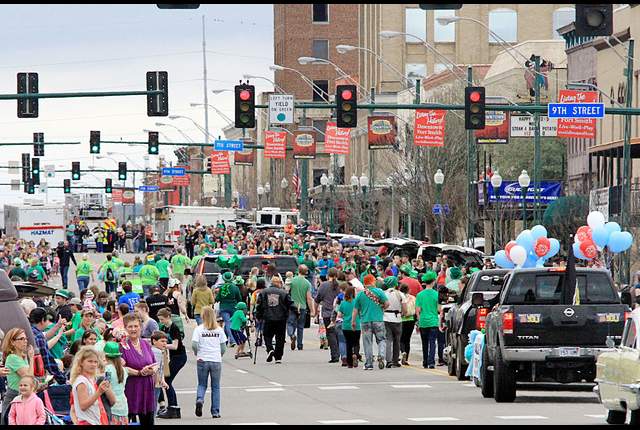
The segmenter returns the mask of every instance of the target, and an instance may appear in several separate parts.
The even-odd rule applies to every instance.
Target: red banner
[[[264,157],[267,158],[282,159],[286,158],[286,152],[287,132],[279,132],[266,130],[265,133],[265,140]]]
[[[253,166],[255,157],[255,148],[247,148],[242,151],[234,151],[234,165],[247,166]]]
[[[484,129],[474,131],[477,144],[507,144],[510,136],[510,121],[509,112],[499,111],[486,111],[486,120]]]
[[[190,182],[190,174],[185,173],[185,175],[183,176],[174,176],[172,181],[172,185],[177,186],[189,186]],[[189,170],[189,166],[183,165],[178,165],[175,167],[179,168],[183,168],[186,170],[184,171]]]
[[[302,131],[298,129],[295,133],[293,147],[293,159],[315,159],[316,153],[316,145],[315,132],[311,130],[307,131],[307,130]]]
[[[122,189],[114,189],[116,188],[112,189],[112,202],[115,203],[122,203],[123,195],[122,197],[123,191]]]
[[[112,194],[112,203],[131,204],[135,204],[135,192],[132,190],[128,190],[118,189],[114,188]]]
[[[326,153],[340,154],[349,155],[350,137],[350,128],[338,128],[335,122],[328,122],[326,126],[325,136],[325,140],[324,144]]]
[[[211,174],[230,174],[230,167],[228,151],[212,151],[211,156]]]
[[[578,118],[574,119],[566,118],[559,118],[557,121],[557,136],[565,138],[581,138],[596,139],[596,119],[590,118]],[[558,103],[593,103],[598,102],[598,92],[592,91],[559,90]]]
[[[396,141],[397,129],[395,116],[389,115],[381,115],[377,116],[368,116],[368,145],[370,150],[381,149],[387,149],[392,148]]]
[[[415,113],[414,138],[414,144],[417,146],[436,147],[440,147],[444,146],[445,128],[445,122],[446,110],[432,110],[418,109]]]

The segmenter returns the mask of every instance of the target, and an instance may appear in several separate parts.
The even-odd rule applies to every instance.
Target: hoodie
[[[236,330],[238,331],[243,329],[246,324],[247,318],[245,314],[247,307],[244,302],[240,302],[236,304],[235,309],[236,309],[231,318],[231,327],[230,325],[231,330]]]
[[[9,425],[45,425],[46,417],[44,405],[41,399],[33,392],[27,399],[23,400],[21,395],[17,396],[11,403],[11,406],[9,414]]]

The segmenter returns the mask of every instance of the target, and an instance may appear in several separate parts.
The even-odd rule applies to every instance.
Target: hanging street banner
[[[596,139],[596,119],[592,118],[559,118],[557,124],[557,136],[564,138],[577,138]],[[597,91],[561,90],[559,90],[558,103],[568,104],[575,103],[594,103],[598,102],[599,95]]]
[[[351,128],[339,128],[336,126],[336,122],[327,122],[325,133],[325,140],[324,145],[325,149],[325,153],[345,155],[349,155],[350,137]]]
[[[188,170],[188,166],[179,165],[175,167],[179,168],[177,169],[182,169],[185,171],[185,175],[183,176],[173,176],[172,179],[172,185],[177,186],[189,186],[190,184],[190,174],[186,174],[186,169],[187,170]]]
[[[510,127],[509,116],[509,112],[499,111],[486,111],[486,125],[484,129],[474,131],[477,144],[508,144]]]
[[[111,198],[113,203],[122,203],[122,196],[123,190],[121,189],[115,189],[115,187],[112,191]]]
[[[445,125],[446,110],[431,110],[419,109],[415,111],[414,138],[414,143],[416,146],[433,147],[444,147]]]
[[[293,159],[315,159],[316,155],[316,146],[315,131],[311,130],[297,130],[294,135],[293,152]]]
[[[281,131],[281,132],[266,130],[265,133],[264,158],[281,159],[286,159],[286,154],[287,132]]]
[[[392,148],[396,142],[397,134],[396,117],[391,115],[368,116],[368,142],[369,150],[386,149]]]
[[[10,160],[8,162],[9,171],[8,169],[8,174],[13,175],[19,175],[21,172],[20,161]]]
[[[522,189],[517,181],[503,181],[498,192],[498,198],[500,202],[522,202]],[[562,187],[561,182],[557,181],[539,181],[540,204],[547,204],[558,199],[561,195]],[[527,189],[526,203],[535,203],[535,187],[532,181],[530,185]],[[487,195],[490,203],[496,203],[496,198],[492,184],[489,182],[487,185]]]
[[[132,190],[123,190],[122,195],[122,204],[125,205],[131,205],[135,204],[135,192]]]
[[[224,151],[212,151],[211,156],[211,171],[212,175],[219,174],[230,174],[230,168],[229,157],[228,152]]]
[[[529,138],[534,137],[535,132],[534,121],[534,117],[531,115],[516,115],[512,114],[510,117],[510,138]],[[557,119],[540,115],[540,137],[557,137]]]
[[[268,108],[269,112],[269,122],[272,124],[293,124],[294,120],[294,95],[272,94],[269,98]]]
[[[21,181],[18,179],[11,179],[11,190],[13,191],[17,191],[21,189]]]
[[[234,153],[234,165],[245,166],[253,166],[255,158],[255,148],[247,148],[242,151]]]

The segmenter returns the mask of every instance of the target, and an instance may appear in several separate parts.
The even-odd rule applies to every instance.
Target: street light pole
[[[622,190],[621,227],[624,228],[630,226],[630,185],[631,187],[630,157],[631,118],[625,115],[624,130],[623,153],[623,167]],[[625,98],[626,108],[632,107],[633,89],[633,81],[634,43],[634,39],[629,39],[626,74],[627,82],[626,87],[627,93]],[[620,280],[621,284],[628,284],[630,280],[630,250],[623,253],[622,258],[622,266],[620,272]]]
[[[442,188],[444,180],[444,175],[441,169],[438,169],[434,176],[434,180],[436,187],[436,204],[439,209],[439,243],[443,243],[443,220],[442,216],[443,208],[441,204],[441,200]]]
[[[495,199],[495,209],[496,207],[495,215],[496,217],[494,225],[494,247],[493,249],[494,255],[501,245],[502,241],[501,232],[501,218],[499,196],[500,189],[502,182],[502,178],[497,169],[491,178],[491,183],[493,188]]]
[[[518,181],[522,191],[522,212],[523,230],[527,229],[526,201],[527,191],[528,187],[530,183],[530,178],[526,170],[523,170],[518,178]]]

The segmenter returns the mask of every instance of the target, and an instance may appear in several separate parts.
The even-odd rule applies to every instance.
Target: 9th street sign
[[[604,118],[605,110],[604,103],[572,103],[568,104],[558,103],[548,103],[548,114],[549,118]]]

